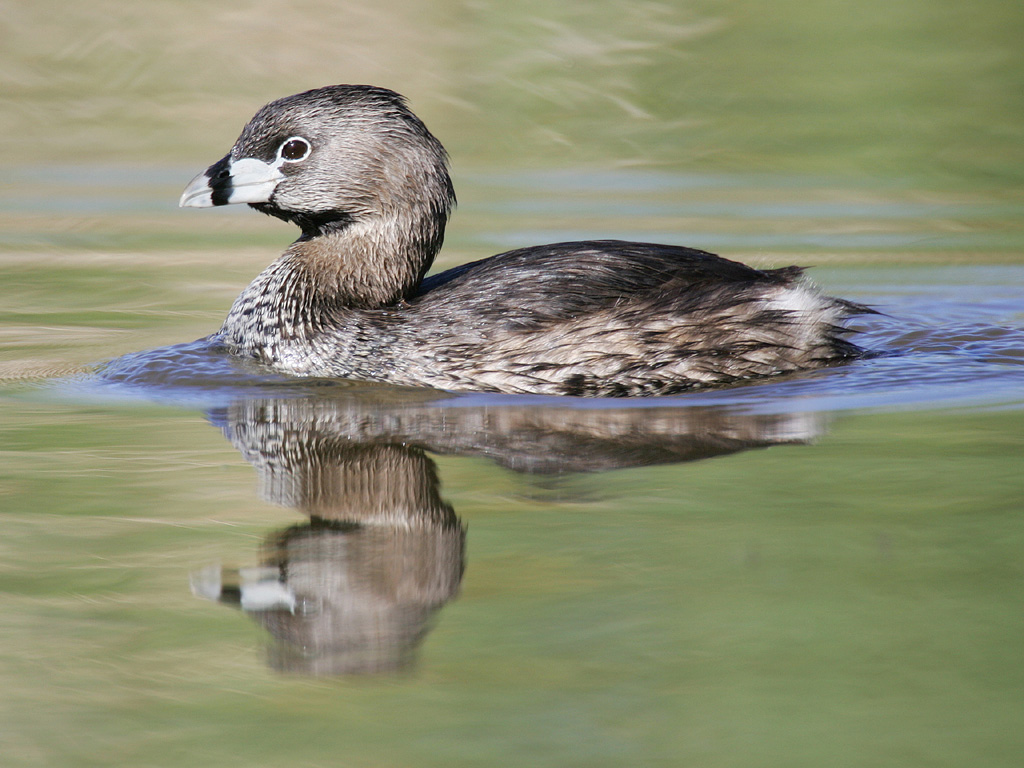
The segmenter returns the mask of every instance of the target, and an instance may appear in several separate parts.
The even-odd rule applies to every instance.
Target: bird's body
[[[299,224],[303,235],[238,297],[217,338],[231,352],[299,376],[344,377],[442,389],[574,395],[640,395],[668,393],[831,365],[859,355],[859,349],[843,338],[843,319],[866,308],[822,295],[800,279],[800,269],[759,270],[700,251],[675,246],[606,240],[551,244],[507,252],[423,279],[439,248],[454,196],[443,148],[394,92],[366,86],[332,86],[279,100],[264,107],[246,127],[231,153],[191,182],[181,204],[203,206],[245,201],[261,211]]]

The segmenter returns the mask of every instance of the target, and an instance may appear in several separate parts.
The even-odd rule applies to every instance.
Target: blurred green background
[[[255,1],[214,5],[198,2],[40,2],[6,6],[0,60],[0,171],[3,175],[0,235],[13,246],[119,248],[253,243],[259,235],[285,237],[271,221],[173,210],[179,189],[194,173],[223,155],[258,106],[280,96],[335,82],[367,82],[399,90],[450,150],[462,206],[450,233],[457,248],[510,225],[485,204],[506,202],[514,189],[527,203],[616,193],[607,206],[624,205],[659,173],[687,176],[690,188],[670,201],[783,202],[802,215],[798,232],[814,227],[813,202],[845,206],[846,231],[901,231],[899,221],[926,219],[944,235],[979,234],[977,242],[953,238],[959,250],[1019,251],[1024,151],[1024,8],[1011,0],[859,2],[636,2],[600,0],[571,4],[476,2],[377,2]],[[740,225],[736,216],[708,206],[640,225],[683,235],[708,221],[719,231]],[[568,170],[596,173],[550,195],[553,179],[534,174]],[[915,250],[943,249],[929,231],[912,240]],[[518,229],[528,229],[537,213],[517,211]],[[576,209],[574,222],[594,226]]]
[[[376,3],[260,0],[221,4],[152,1],[129,7],[117,2],[41,2],[8,5],[4,15],[2,131],[5,163],[165,163],[215,155],[231,142],[257,105],[282,95],[335,82],[368,82],[403,92],[451,150],[457,164],[535,167],[551,163],[685,167],[701,172],[809,173],[959,189],[1018,188],[1024,179],[1024,54],[1019,43],[1024,26],[1024,8],[1010,0],[984,0],[970,5],[943,0],[773,2],[633,2],[597,0],[573,4],[382,0]]]

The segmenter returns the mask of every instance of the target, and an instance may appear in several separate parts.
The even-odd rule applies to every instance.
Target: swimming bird
[[[845,338],[844,320],[868,308],[823,295],[802,279],[800,267],[760,270],[699,250],[672,245],[606,240],[558,243],[517,249],[425,277],[442,244],[446,224],[455,200],[446,151],[397,92],[366,85],[333,85],[269,102],[250,120],[228,154],[191,180],[180,200],[181,207],[206,207],[240,203],[299,226],[302,235],[240,294],[213,340],[231,352],[295,376],[340,377],[443,389],[563,395],[628,396],[672,393],[834,365],[857,357],[862,351]]]

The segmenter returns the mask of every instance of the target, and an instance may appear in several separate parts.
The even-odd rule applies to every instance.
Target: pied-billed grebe
[[[453,390],[609,396],[661,394],[826,366],[857,356],[861,350],[843,338],[842,320],[866,308],[822,295],[801,281],[799,268],[759,270],[697,250],[675,246],[606,240],[550,244],[511,251],[423,279],[442,244],[445,225],[455,199],[444,148],[395,92],[371,86],[338,85],[305,92],[266,104],[247,124],[229,154],[191,181],[179,205],[202,208],[239,202],[298,225],[303,234],[238,297],[216,339],[232,353],[256,359],[280,371],[303,376],[344,377]]]

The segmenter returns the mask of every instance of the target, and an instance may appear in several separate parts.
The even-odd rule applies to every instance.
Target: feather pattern
[[[250,190],[242,197],[256,209],[299,225],[303,234],[237,298],[217,338],[229,350],[298,376],[345,377],[454,390],[613,396],[665,394],[834,365],[863,354],[846,336],[845,320],[871,309],[821,294],[803,279],[801,267],[761,270],[699,250],[669,245],[608,240],[558,243],[514,250],[423,278],[441,246],[447,217],[455,200],[444,149],[396,93],[367,86],[330,86],[272,102],[255,115],[228,156],[205,172],[213,205],[231,202],[231,162],[248,161],[247,173],[265,166],[274,192],[256,203]],[[298,139],[309,145],[308,155],[291,162],[284,154],[287,143]],[[203,179],[199,176],[185,193],[199,200]]]

